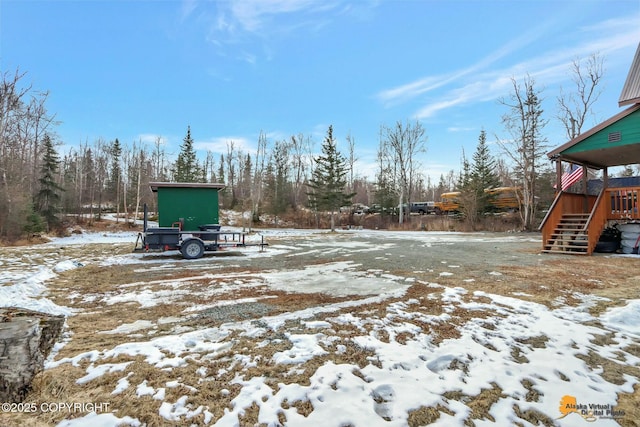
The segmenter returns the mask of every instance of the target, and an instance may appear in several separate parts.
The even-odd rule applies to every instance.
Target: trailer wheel
[[[202,241],[195,239],[190,239],[182,243],[180,250],[182,254],[184,259],[196,259],[202,257],[205,249]]]

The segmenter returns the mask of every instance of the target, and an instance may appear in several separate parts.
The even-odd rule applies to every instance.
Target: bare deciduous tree
[[[565,93],[562,88],[557,99],[558,105],[558,118],[565,129],[568,141],[580,135],[587,116],[591,111],[593,105],[598,99],[602,92],[598,87],[603,77],[604,73],[603,59],[599,54],[595,53],[590,56],[584,61],[578,58],[573,61],[571,66],[572,80],[575,85],[575,92]]]
[[[426,139],[425,130],[420,122],[402,124],[399,120],[394,127],[381,127],[381,137],[380,156],[390,165],[389,169],[397,190],[400,211],[399,216],[399,223],[403,223],[404,217],[403,205],[412,201],[414,187],[418,180],[420,174],[421,166],[418,155],[426,151]]]
[[[26,217],[32,209],[32,202],[39,189],[37,185],[42,158],[41,146],[44,136],[48,134],[52,138],[56,137],[50,126],[55,123],[53,115],[48,114],[45,104],[49,93],[34,91],[30,84],[22,84],[26,73],[17,70],[13,73],[4,72],[0,77],[0,236],[7,236],[9,232],[12,237],[20,235]]]
[[[250,196],[252,204],[252,208],[251,217],[252,221],[259,219],[260,208],[262,200],[263,194],[264,177],[268,142],[266,136],[263,132],[260,132],[254,163],[254,169],[252,175],[252,182],[250,190]]]
[[[291,137],[291,141],[290,148],[292,161],[293,193],[293,208],[296,209],[302,204],[301,198],[303,189],[306,181],[309,177],[312,166],[313,159],[312,154],[312,144],[310,139],[301,133]]]
[[[354,192],[354,169],[355,163],[358,159],[355,154],[355,141],[350,132],[346,137],[346,139],[348,146],[348,154],[347,161],[349,168],[349,179],[348,184],[350,192]]]
[[[523,197],[523,207],[520,211],[523,228],[532,230],[536,211],[536,190],[535,183],[542,160],[547,149],[546,138],[542,135],[542,131],[547,122],[542,116],[543,111],[541,103],[540,91],[535,88],[535,80],[527,74],[521,85],[512,77],[513,91],[508,100],[500,99],[500,103],[509,108],[509,112],[502,116],[502,122],[506,131],[510,134],[511,138],[504,140],[497,138],[497,142],[504,152],[515,164],[515,173],[518,177],[522,187]]]

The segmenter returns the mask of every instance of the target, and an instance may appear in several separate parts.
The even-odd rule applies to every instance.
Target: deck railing
[[[608,221],[621,221],[640,220],[640,187],[626,187],[622,188],[611,188],[605,189],[597,196],[586,196],[579,194],[561,192],[556,197],[540,228],[544,246],[564,214],[579,213],[591,213],[584,230],[588,235],[588,254],[592,253],[607,222]]]
[[[610,188],[606,190],[606,197],[605,201],[608,205],[607,214],[607,219],[612,220],[622,219],[629,220],[636,220],[640,219],[639,204],[640,187],[625,187],[623,188]]]

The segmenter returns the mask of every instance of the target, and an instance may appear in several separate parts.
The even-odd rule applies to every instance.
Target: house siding
[[[640,109],[636,111],[616,122],[600,130],[587,138],[568,148],[561,152],[561,154],[571,154],[604,149],[627,145],[640,144]],[[616,132],[620,132],[620,137],[619,141],[613,142],[609,142],[609,135]]]

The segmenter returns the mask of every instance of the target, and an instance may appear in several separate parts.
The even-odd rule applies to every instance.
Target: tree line
[[[145,203],[154,210],[156,203],[148,184],[155,181],[194,182],[219,182],[227,185],[220,198],[224,208],[251,212],[257,222],[262,214],[281,216],[288,212],[306,209],[318,215],[330,211],[332,220],[340,207],[354,202],[400,208],[398,222],[407,221],[408,213],[402,209],[413,201],[437,200],[441,193],[456,190],[461,192],[464,218],[474,227],[489,207],[484,189],[497,186],[519,186],[522,190],[521,222],[524,229],[534,229],[541,208],[552,199],[555,174],[545,156],[549,148],[543,131],[549,120],[543,111],[541,91],[531,76],[513,80],[510,97],[498,101],[506,110],[501,119],[507,137],[494,136],[504,155],[496,159],[489,153],[486,131],[480,131],[475,152],[469,160],[463,151],[460,172],[451,171],[433,183],[426,174],[421,159],[427,151],[427,131],[419,121],[399,121],[390,126],[381,125],[375,178],[370,180],[356,174],[357,159],[354,136],[346,135],[346,153],[340,153],[330,125],[318,153],[315,140],[302,133],[272,142],[261,131],[254,152],[245,152],[229,140],[223,154],[210,152],[198,159],[189,125],[177,156],[174,160],[161,136],[152,143],[137,141],[123,144],[118,139],[86,141],[61,154],[57,150],[61,143],[56,134],[57,118],[45,108],[49,92],[37,90],[25,82],[26,72],[3,72],[0,90],[0,237],[9,239],[58,227],[63,217],[71,214],[87,221],[100,220],[104,212],[114,212],[119,216],[136,217]],[[577,59],[572,63],[573,90],[558,96],[556,118],[565,128],[569,139],[579,135],[593,105],[598,98],[604,60],[595,53],[585,61]]]

